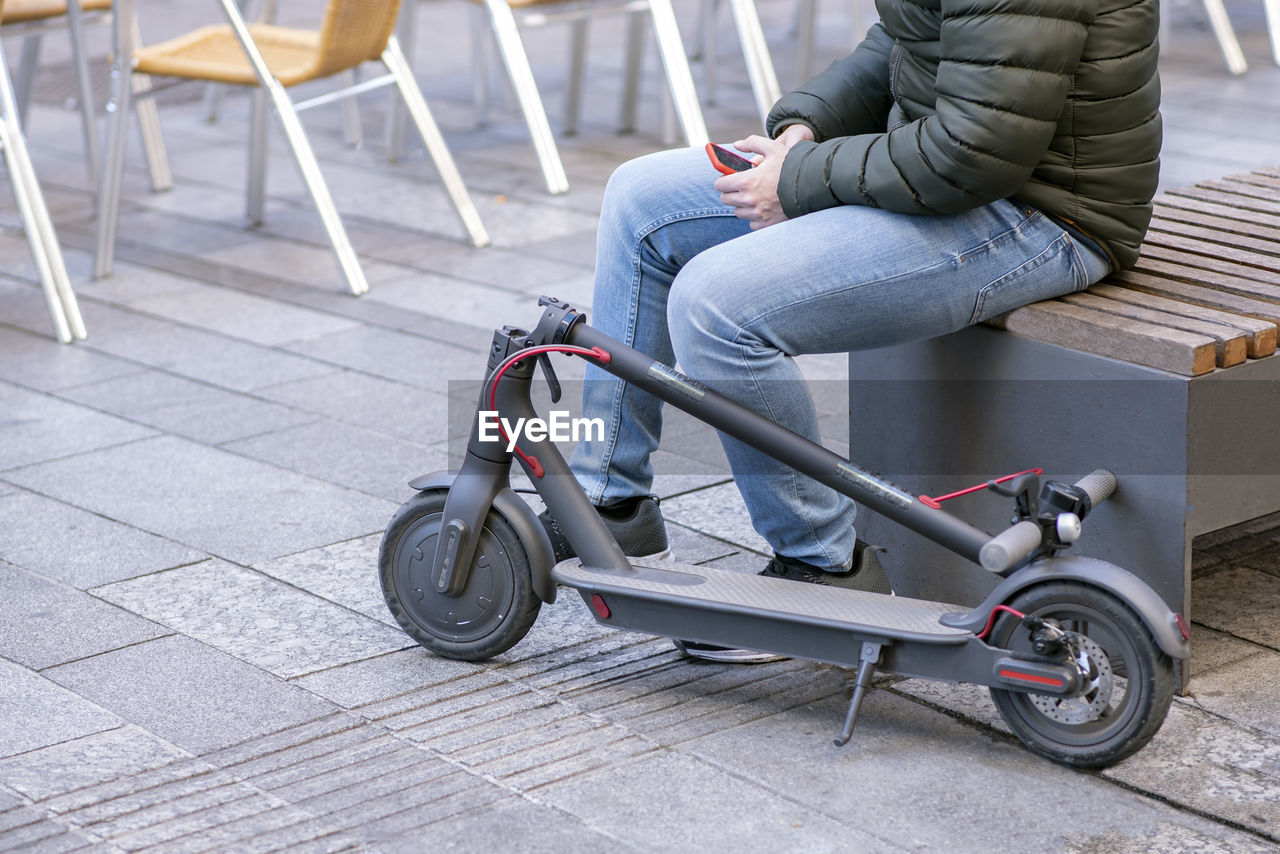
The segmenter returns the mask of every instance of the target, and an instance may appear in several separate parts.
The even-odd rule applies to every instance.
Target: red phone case
[[[729,175],[755,167],[753,162],[714,143],[708,142],[705,148],[714,168],[723,174]]]

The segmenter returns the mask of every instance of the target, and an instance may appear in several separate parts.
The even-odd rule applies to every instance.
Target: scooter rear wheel
[[[1099,588],[1076,582],[1058,581],[1023,590],[1009,605],[1017,611],[1058,621],[1074,642],[1087,677],[1085,690],[1076,698],[1061,698],[991,688],[991,697],[1008,726],[1032,751],[1070,766],[1090,768],[1106,767],[1136,752],[1152,738],[1163,722],[1172,699],[1173,671],[1171,659],[1160,649],[1142,620],[1117,597]],[[993,645],[1030,654],[1030,632],[1016,617],[1002,613],[988,641]]]
[[[423,491],[403,505],[394,516],[383,537],[379,557],[380,582],[388,608],[402,629],[419,644],[444,657],[472,661],[485,660],[506,651],[525,636],[538,614],[540,601],[533,591],[529,557],[515,529],[498,512],[490,510],[481,530],[467,584],[458,596],[447,596],[437,592],[429,570],[441,527],[447,490]]]

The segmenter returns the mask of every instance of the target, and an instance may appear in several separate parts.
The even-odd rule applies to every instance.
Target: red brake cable
[[[923,494],[918,496],[920,502],[933,509],[940,509],[941,502],[976,492],[987,488],[992,484],[1003,483],[1025,474],[1043,475],[1044,471],[1042,468],[1034,468],[1004,476],[935,498]]]
[[[496,396],[497,384],[508,369],[524,359],[545,353],[560,352],[594,359],[598,364],[605,365],[611,361],[611,354],[599,347],[586,348],[569,345],[544,345],[521,350],[511,355],[496,367],[488,380],[489,388],[488,397],[490,408],[496,411]],[[536,458],[515,447],[514,452],[525,464],[534,478],[541,478],[545,472]],[[500,418],[497,425],[502,438],[510,444],[511,440]]]

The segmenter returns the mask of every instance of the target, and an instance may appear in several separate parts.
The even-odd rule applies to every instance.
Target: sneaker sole
[[[701,648],[673,638],[673,644],[680,653],[687,657],[696,659],[722,663],[736,663],[740,664],[765,663],[787,660],[788,656],[764,652],[742,649],[717,649]]]

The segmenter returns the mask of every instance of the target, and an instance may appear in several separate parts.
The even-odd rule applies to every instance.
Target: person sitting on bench
[[[719,177],[702,150],[684,149],[650,154],[620,165],[607,184],[599,227],[592,325],[815,441],[820,437],[815,407],[793,356],[874,348],[946,334],[1017,307],[1086,288],[1109,272],[1133,265],[1151,215],[1161,137],[1157,64],[1157,0],[973,3],[950,0],[879,0],[880,19],[856,50],[778,101],[767,118],[767,137],[752,135],[733,144],[757,161],[753,169]],[[887,592],[883,571],[856,539],[851,500],[733,439],[721,441],[754,526],[776,552],[762,575]],[[588,365],[582,411],[606,422],[605,436],[576,446],[570,467],[628,555],[642,556],[666,550],[665,527],[650,492],[662,421],[661,402]],[[573,555],[557,525],[543,514],[558,560]]]

